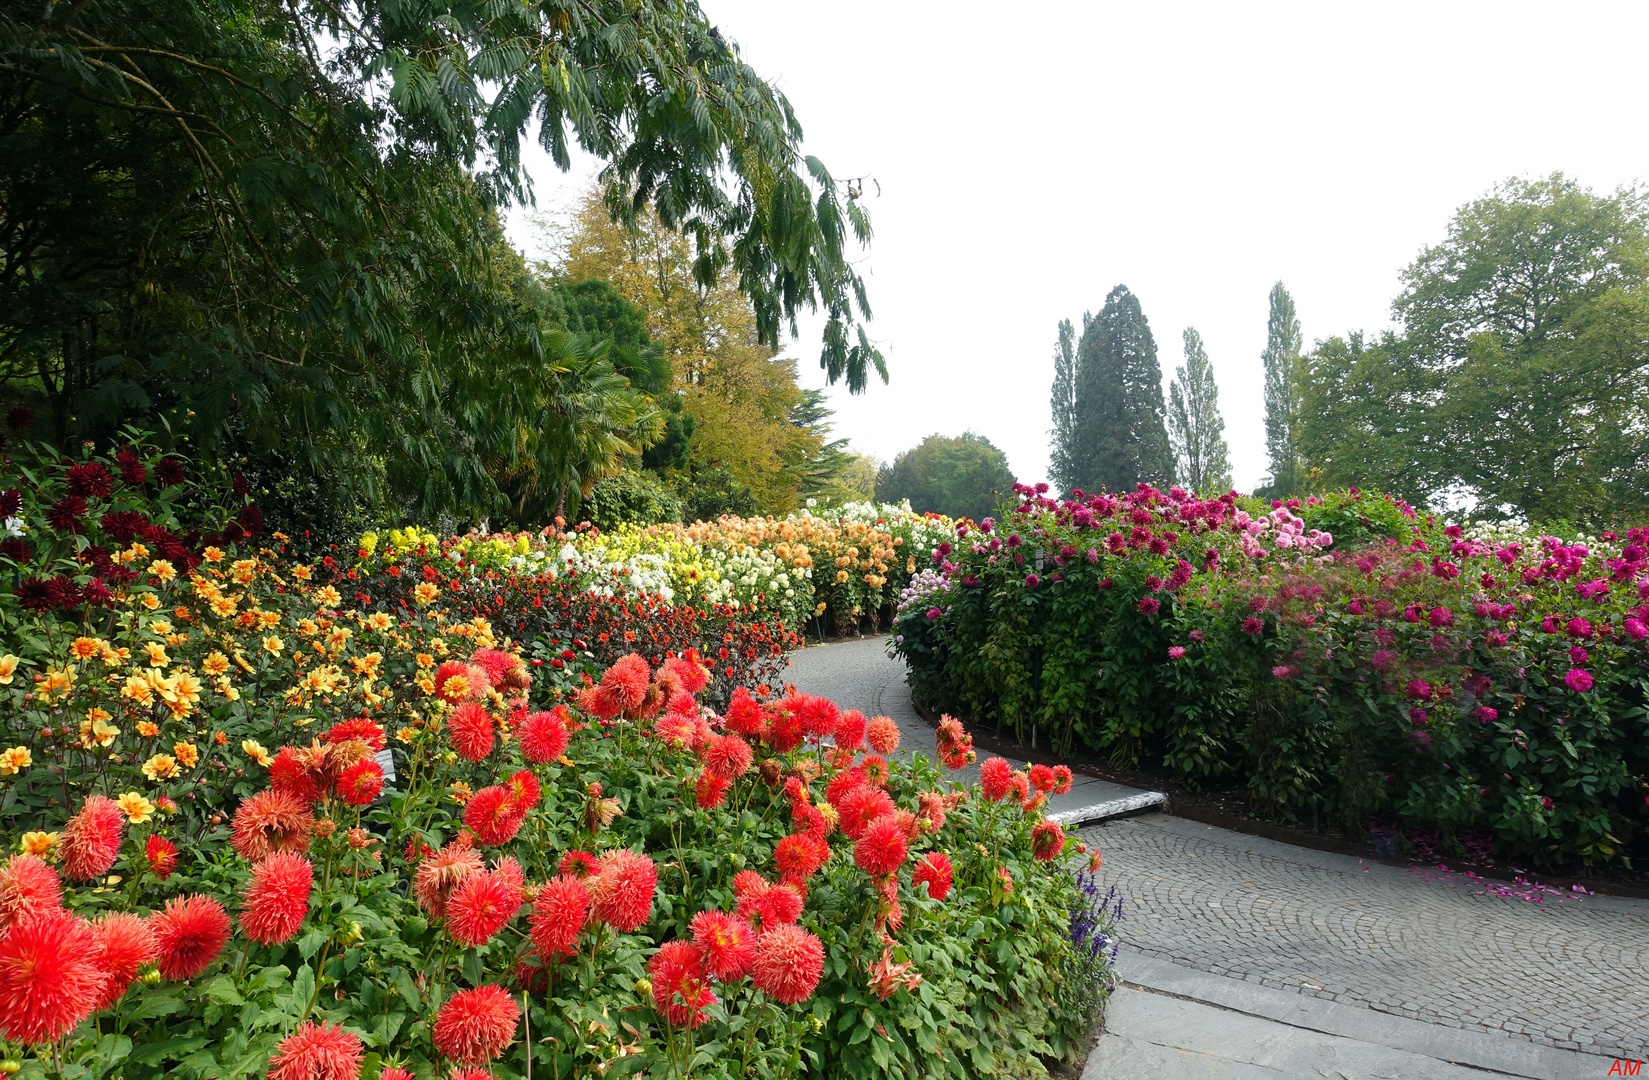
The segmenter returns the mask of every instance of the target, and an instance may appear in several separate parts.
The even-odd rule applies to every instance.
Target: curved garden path
[[[1649,1058],[1649,902],[1615,897],[1546,895],[1537,904],[1528,890],[1490,889],[1460,875],[1407,870],[1270,841],[1157,813],[1108,820],[1080,832],[1104,853],[1103,886],[1116,885],[1126,902],[1119,988],[1084,1077],[1466,1077],[1490,1072],[1544,1078],[1607,1076],[1616,1060]],[[841,705],[896,718],[913,748],[932,747],[934,737],[911,705],[900,661],[888,659],[881,638],[808,648],[792,655],[787,678],[806,692],[828,694]]]

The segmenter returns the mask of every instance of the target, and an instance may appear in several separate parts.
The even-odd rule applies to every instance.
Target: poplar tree
[[[1077,484],[1076,471],[1079,449],[1076,439],[1076,332],[1070,320],[1061,320],[1058,325],[1058,334],[1054,359],[1054,378],[1051,390],[1050,476],[1056,485],[1067,492]]]
[[[1227,445],[1224,436],[1224,422],[1218,406],[1218,389],[1213,370],[1197,329],[1188,326],[1183,333],[1185,363],[1176,369],[1176,379],[1171,383],[1168,421],[1178,482],[1206,497],[1230,490],[1231,479]]]
[[[1173,480],[1173,460],[1165,424],[1165,407],[1155,341],[1138,299],[1122,284],[1110,291],[1100,315],[1087,324],[1077,351],[1075,429],[1079,452],[1073,472],[1077,488],[1126,491],[1141,481],[1164,486]]]
[[[1282,497],[1298,493],[1300,478],[1296,431],[1299,402],[1298,370],[1302,345],[1301,330],[1293,299],[1279,280],[1271,289],[1267,344],[1263,353],[1266,438],[1271,470],[1271,480],[1266,490],[1272,495]]]

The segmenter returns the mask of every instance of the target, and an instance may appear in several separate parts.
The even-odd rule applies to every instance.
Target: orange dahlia
[[[96,1009],[106,983],[99,938],[89,924],[61,909],[51,908],[24,916],[0,942],[0,1036],[17,1043],[32,1044],[59,1040]]]
[[[727,780],[736,779],[749,771],[753,761],[753,751],[749,744],[736,733],[711,737],[705,744],[701,755],[709,771]]]
[[[650,961],[648,967],[655,1007],[671,1027],[693,1029],[706,1020],[703,1009],[716,1003],[717,997],[707,988],[702,947],[692,942],[676,940],[664,944]]]
[[[63,831],[64,873],[73,880],[83,881],[98,877],[108,872],[117,858],[126,818],[115,801],[99,794],[86,798],[80,812],[67,823]]]
[[[132,913],[118,912],[103,915],[91,924],[101,946],[101,965],[104,976],[104,983],[95,1008],[100,1010],[109,1008],[120,999],[137,977],[142,968],[156,959],[159,947],[146,920]]]
[[[456,886],[468,877],[484,872],[482,856],[466,842],[454,839],[423,860],[414,877],[412,892],[420,907],[433,918],[442,918],[445,914],[448,900]]]
[[[541,957],[547,960],[553,957],[573,955],[574,946],[587,921],[591,905],[591,899],[583,881],[568,874],[562,874],[539,888],[533,901],[533,913],[530,919],[530,933]]]
[[[197,894],[170,900],[162,911],[151,916],[150,925],[158,947],[158,966],[162,976],[173,981],[186,981],[204,972],[221,952],[229,937],[231,924],[228,914],[219,902],[209,897]]]
[[[900,731],[895,721],[886,716],[875,716],[868,721],[866,732],[866,740],[871,748],[877,753],[885,756],[893,753],[900,744]]]
[[[501,986],[489,984],[474,989],[455,993],[440,1010],[433,1028],[433,1041],[438,1051],[446,1057],[462,1064],[476,1065],[498,1058],[514,1036],[521,1012],[510,994]]]
[[[307,849],[314,820],[310,807],[289,791],[271,788],[248,797],[239,806],[233,818],[231,844],[242,856],[253,862],[260,861],[279,850],[302,852]]]
[[[307,1021],[278,1043],[267,1074],[268,1080],[356,1080],[364,1051],[359,1038],[341,1026],[331,1027],[324,1022]]]
[[[596,915],[621,932],[634,932],[646,923],[650,914],[657,882],[657,868],[651,859],[626,849],[619,849],[603,855],[599,872],[587,882]]]
[[[29,916],[61,908],[61,884],[55,871],[37,855],[19,854],[11,857],[0,868],[0,937],[8,932],[15,924]]]
[[[297,933],[307,912],[313,879],[313,866],[303,854],[280,850],[257,864],[243,893],[241,928],[250,940],[267,945],[288,941]]]
[[[797,1004],[811,996],[823,972],[824,950],[820,938],[792,924],[780,924],[764,930],[758,939],[751,972],[755,987],[781,1004]]]
[[[1033,826],[1031,838],[1033,857],[1039,861],[1050,861],[1062,853],[1065,837],[1062,828],[1057,822],[1045,820]]]

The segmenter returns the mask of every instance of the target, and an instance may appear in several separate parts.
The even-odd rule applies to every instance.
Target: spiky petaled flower
[[[573,956],[574,946],[588,919],[591,906],[591,899],[583,881],[569,874],[563,874],[539,887],[533,901],[533,912],[529,920],[531,937],[544,961],[557,956]]]
[[[619,849],[603,855],[599,872],[587,882],[596,916],[622,932],[630,933],[645,925],[650,915],[657,882],[657,869],[652,859],[626,849]]]
[[[787,698],[779,702],[771,703],[765,712],[765,721],[762,738],[777,753],[788,753],[801,745],[805,737],[805,730],[798,710],[794,708],[795,700]]]
[[[765,929],[758,939],[751,973],[755,987],[781,1004],[797,1004],[811,996],[822,974],[824,959],[824,951],[820,938],[792,924],[780,924]]]
[[[840,809],[841,802],[847,793],[858,787],[867,786],[869,782],[866,777],[864,771],[855,765],[838,773],[827,783],[825,792],[826,800],[832,805]]]
[[[763,733],[764,719],[761,707],[745,687],[741,686],[735,688],[724,718],[727,728],[740,735],[751,738],[759,737]]]
[[[99,462],[92,461],[73,465],[65,473],[65,489],[68,494],[83,498],[106,498],[112,493],[113,479],[107,468]]]
[[[1074,776],[1069,766],[1061,764],[1053,767],[1055,783],[1051,790],[1053,795],[1063,795],[1068,793],[1072,787]]]
[[[115,800],[94,794],[86,799],[80,812],[67,823],[63,831],[64,872],[72,880],[83,881],[98,877],[108,872],[117,857],[125,824],[125,817]]]
[[[875,752],[884,756],[892,754],[900,744],[900,733],[897,723],[888,716],[875,716],[868,721],[866,732],[866,741]]]
[[[314,821],[309,805],[287,790],[271,788],[254,794],[243,801],[234,816],[230,841],[235,850],[250,861],[257,862],[280,850],[301,852],[307,850]]]
[[[449,660],[438,666],[433,682],[436,695],[449,703],[456,704],[478,695],[477,688],[472,683],[470,677],[470,666],[462,661]]]
[[[446,919],[448,928],[455,940],[466,947],[474,948],[488,941],[515,917],[523,903],[523,889],[519,880],[519,866],[510,860],[512,870],[487,872],[468,876],[454,888],[446,904]]]
[[[878,754],[868,754],[863,758],[858,767],[862,772],[867,782],[873,786],[887,788],[891,778],[891,772],[887,761]]]
[[[441,918],[446,914],[447,902],[454,888],[470,876],[485,872],[481,855],[465,842],[455,840],[447,843],[438,851],[426,857],[419,866],[414,878],[413,894],[420,907],[433,918]]]
[[[713,978],[725,982],[735,981],[747,974],[755,956],[755,933],[745,919],[717,910],[706,910],[695,915],[690,924],[692,938],[702,951],[705,969]]]
[[[841,714],[833,738],[836,748],[850,753],[858,751],[864,743],[867,731],[868,720],[860,710],[851,709]]]
[[[519,730],[520,745],[523,755],[529,762],[540,764],[555,760],[565,752],[571,739],[564,718],[565,706],[560,706],[555,712],[535,712],[528,715]]]
[[[694,717],[683,714],[672,713],[663,717],[654,724],[653,733],[660,741],[675,749],[685,749],[691,745],[696,735],[696,723]]]
[[[250,940],[266,945],[282,943],[295,936],[308,912],[309,897],[313,882],[313,867],[307,857],[295,852],[280,850],[256,865],[243,894],[241,929]]]
[[[501,986],[490,984],[456,993],[442,1007],[433,1028],[433,1041],[438,1051],[446,1057],[462,1064],[476,1065],[498,1058],[514,1037],[520,1014],[519,1009],[509,992]]]
[[[861,870],[873,877],[893,873],[903,864],[908,854],[908,837],[899,820],[894,815],[886,815],[871,823],[863,832],[854,847],[854,862]]]
[[[998,757],[991,757],[980,765],[981,794],[989,801],[1001,801],[1012,788],[1014,772],[1010,763],[1005,759]]]
[[[707,769],[713,773],[727,780],[737,779],[749,771],[753,762],[753,751],[748,742],[736,734],[727,734],[713,737],[707,741],[701,755]]]
[[[454,749],[467,760],[477,762],[484,760],[492,751],[495,741],[496,722],[483,706],[474,701],[462,701],[447,719],[448,733]]]
[[[694,782],[695,804],[700,809],[712,809],[720,806],[723,802],[730,783],[728,779],[707,769],[698,774]]]
[[[385,1066],[376,1080],[414,1080],[413,1072],[402,1066]],[[491,1080],[490,1075],[483,1072],[482,1075],[487,1077],[487,1080]]]
[[[448,1080],[495,1080],[488,1070],[477,1068],[462,1068],[454,1071]]]
[[[573,850],[564,855],[558,864],[558,872],[582,879],[588,878],[600,871],[600,860],[595,856],[582,850]]]
[[[759,922],[763,929],[782,924],[791,924],[797,922],[803,910],[804,900],[798,887],[794,883],[782,882],[767,887],[760,895],[739,904],[740,916]]]
[[[61,906],[62,893],[60,881],[55,871],[36,854],[19,854],[11,857],[0,868],[0,937],[8,932],[14,924],[29,916],[56,909]]]
[[[473,794],[465,808],[463,822],[475,833],[478,840],[485,846],[499,846],[512,840],[526,819],[526,812],[518,807],[509,789],[494,784]]]
[[[204,972],[219,955],[230,935],[231,921],[223,906],[215,899],[203,895],[196,894],[170,900],[163,910],[151,916],[150,924],[158,949],[157,963],[162,976],[173,981],[186,981]]]
[[[782,838],[774,848],[774,860],[782,876],[804,880],[816,872],[829,857],[829,846],[809,833],[795,833]]]
[[[967,733],[960,722],[947,714],[942,716],[936,732],[939,755],[946,767],[955,770],[960,770],[974,759],[975,753],[972,748],[973,740],[971,735]]]
[[[891,798],[881,789],[866,785],[852,789],[843,797],[838,805],[840,815],[839,828],[849,839],[858,840],[871,823],[894,812],[895,806]]]
[[[294,747],[287,746],[281,748],[269,765],[271,789],[287,793],[303,804],[312,803],[320,797],[321,789]]]
[[[58,907],[25,915],[0,942],[0,1036],[17,1043],[34,1044],[59,1040],[95,1010],[106,982],[98,937],[87,923]]]
[[[387,746],[384,728],[367,718],[354,718],[337,723],[328,728],[324,736],[328,743],[337,744],[357,738],[365,743],[374,754],[381,751]]]
[[[1034,825],[1031,835],[1031,841],[1033,857],[1038,861],[1051,861],[1062,852],[1065,838],[1062,828],[1057,822],[1045,820]]]
[[[469,659],[469,663],[482,669],[487,676],[489,685],[496,687],[502,684],[505,678],[513,668],[519,666],[520,662],[515,657],[498,650],[484,647],[476,649]]]
[[[803,727],[807,734],[816,739],[822,739],[834,736],[841,720],[841,712],[834,702],[821,696],[804,698],[800,706],[799,711]]]
[[[369,758],[356,763],[343,772],[336,783],[336,793],[342,801],[351,806],[362,807],[368,806],[377,798],[383,787],[384,779],[382,769],[375,760]]]
[[[1045,764],[1037,763],[1030,766],[1028,776],[1031,785],[1037,792],[1046,792],[1051,790],[1057,783],[1053,770]]]
[[[164,882],[175,871],[178,861],[178,850],[171,841],[156,834],[151,834],[146,842],[145,855],[151,871],[159,881]]]
[[[307,1021],[278,1043],[267,1074],[268,1080],[356,1080],[364,1053],[359,1037],[340,1026],[331,1027],[324,1022]]]
[[[135,980],[143,967],[155,960],[158,954],[158,946],[146,919],[127,911],[104,914],[91,924],[102,950],[100,961],[105,980],[94,1009],[103,1010],[115,1004]]]
[[[512,774],[508,786],[512,802],[519,813],[524,814],[537,806],[541,800],[542,792],[540,783],[531,771],[523,769]]]
[[[948,855],[942,852],[931,852],[918,861],[914,866],[911,877],[913,885],[926,882],[929,897],[934,900],[943,901],[948,895],[953,879],[953,867]]]
[[[655,1007],[671,1027],[694,1029],[706,1020],[703,1010],[717,1001],[716,996],[707,988],[702,947],[690,941],[674,940],[663,945],[650,961],[648,967]]]
[[[600,684],[613,698],[623,713],[633,713],[640,709],[646,701],[652,678],[651,668],[639,654],[631,653],[620,658],[603,673]]]
[[[679,681],[683,692],[695,696],[709,684],[710,671],[695,658],[678,657],[666,660],[661,669],[673,673]]]

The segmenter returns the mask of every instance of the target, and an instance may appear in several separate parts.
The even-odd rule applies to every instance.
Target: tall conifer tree
[[[1154,339],[1138,299],[1124,285],[1112,289],[1099,316],[1087,324],[1077,351],[1076,384],[1076,436],[1080,451],[1075,470],[1078,488],[1126,491],[1143,481],[1164,486],[1173,479],[1173,460],[1166,429],[1161,374]]]
[[[1279,280],[1270,291],[1267,347],[1263,353],[1266,438],[1271,470],[1270,494],[1282,497],[1297,494],[1301,478],[1296,433],[1300,391],[1298,376],[1302,346],[1301,330],[1293,299]]]
[[[1229,491],[1231,480],[1227,445],[1223,435],[1224,423],[1218,407],[1218,388],[1212,368],[1198,332],[1189,326],[1183,333],[1185,364],[1176,369],[1176,380],[1171,383],[1168,425],[1174,452],[1176,477],[1179,483],[1207,497]]]

